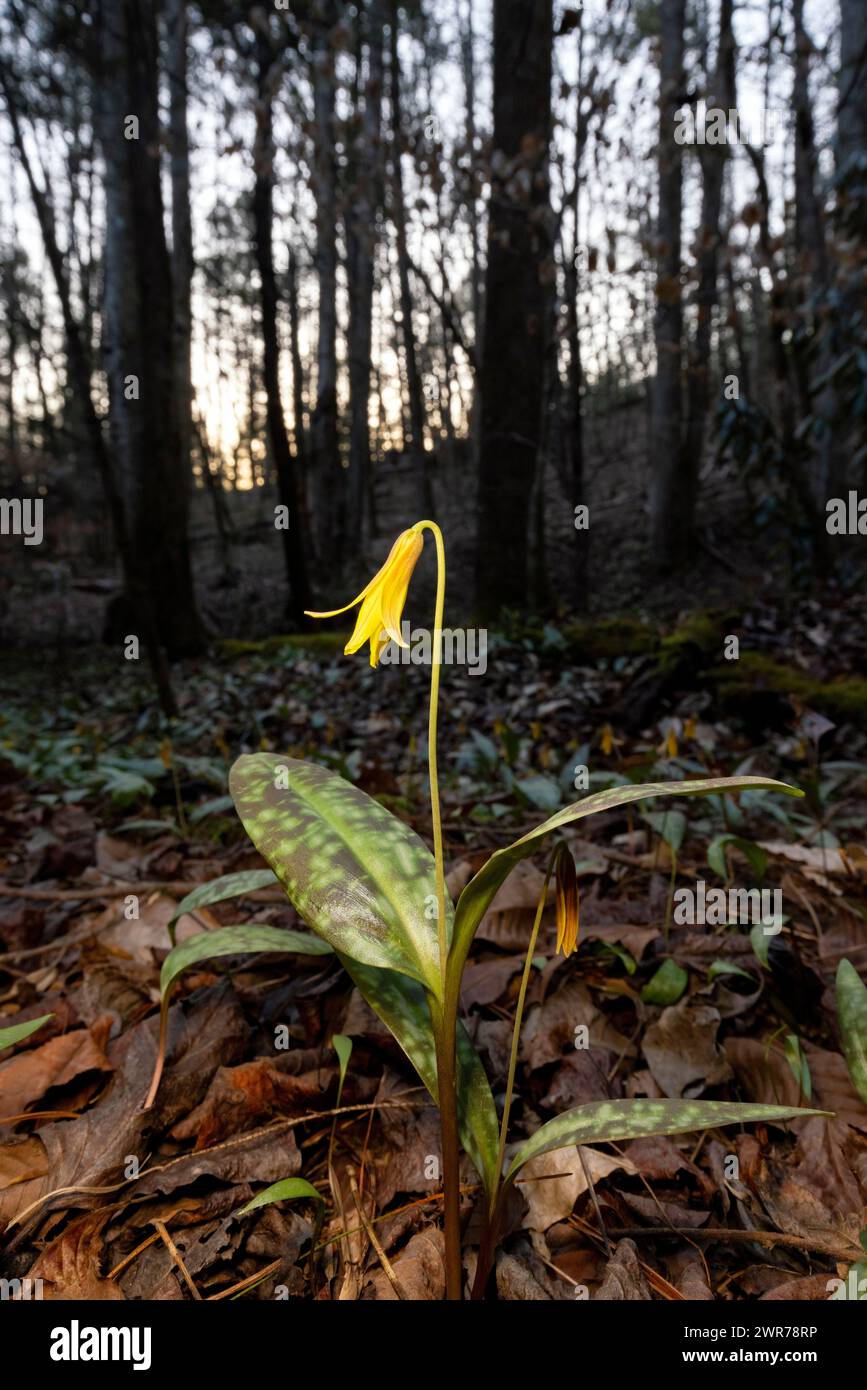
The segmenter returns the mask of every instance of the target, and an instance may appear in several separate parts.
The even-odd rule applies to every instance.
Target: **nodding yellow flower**
[[[615,742],[612,729],[610,723],[605,723],[602,729],[600,739],[601,749],[604,756],[609,757],[615,746]]]
[[[579,927],[579,911],[578,884],[573,857],[565,845],[561,845],[557,853],[555,868],[555,895],[557,934],[556,953],[562,952],[566,957],[576,949]]]
[[[402,647],[409,646],[400,633],[401,617],[411,577],[424,545],[421,522],[399,534],[383,566],[358,596],[345,606],[329,612],[307,612],[307,616],[321,619],[335,616],[361,604],[354,631],[344,649],[346,655],[357,652],[367,641],[370,645],[370,664],[373,669],[377,666],[381,653],[389,638]]]

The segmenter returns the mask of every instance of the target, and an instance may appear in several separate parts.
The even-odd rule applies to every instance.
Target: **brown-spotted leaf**
[[[499,888],[516,864],[536,850],[547,835],[587,816],[634,802],[660,796],[729,794],[744,790],[766,790],[801,796],[800,790],[775,780],[761,777],[745,776],[691,780],[614,787],[590,795],[560,811],[514,843],[492,854],[480,871],[466,885],[458,898],[450,956],[449,970],[460,977],[475,931]]]
[[[542,1126],[523,1144],[514,1157],[507,1176],[511,1180],[524,1164],[536,1155],[575,1144],[597,1144],[657,1135],[666,1135],[713,1128],[727,1124],[764,1121],[774,1123],[824,1112],[787,1106],[744,1104],[734,1102],[664,1100],[610,1100],[583,1105],[556,1117]]]
[[[431,908],[437,896],[434,857],[415,833],[371,797],[335,773],[314,764],[272,754],[260,753],[239,758],[230,772],[230,789],[239,815],[252,841],[277,875],[293,905],[308,925],[342,954],[365,965],[407,974],[441,997],[437,927]]]

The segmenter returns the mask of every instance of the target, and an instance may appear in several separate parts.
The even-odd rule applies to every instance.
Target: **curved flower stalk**
[[[551,1149],[701,1129],[754,1120],[773,1122],[816,1112],[793,1107],[693,1101],[605,1101],[577,1107],[545,1123],[522,1144],[506,1169],[505,1149],[516,1072],[520,1026],[535,946],[552,874],[556,884],[557,949],[571,954],[578,935],[578,894],[574,863],[564,844],[557,845],[551,857],[528,948],[516,1014],[503,1112],[500,1123],[485,1069],[458,1018],[461,978],[473,937],[496,892],[519,861],[543,848],[546,838],[590,814],[658,796],[723,794],[745,789],[762,789],[799,796],[799,789],[762,777],[714,778],[611,788],[568,806],[507,847],[495,851],[452,903],[445,884],[436,745],[445,589],[445,547],[438,525],[426,519],[401,532],[379,572],[350,604],[315,617],[331,617],[358,605],[356,626],[344,650],[351,655],[367,643],[374,668],[388,639],[405,646],[399,624],[426,531],[434,537],[438,566],[428,728],[433,855],[415,832],[379,803],[335,773],[318,766],[266,752],[239,757],[230,772],[230,790],[242,824],[314,937],[267,928],[224,928],[183,943],[168,955],[162,970],[163,1001],[160,1052],[148,1102],[156,1092],[166,1039],[168,993],[183,968],[206,955],[251,950],[333,950],[371,1007],[379,1014],[431,1093],[441,1115],[447,1299],[462,1297],[459,1160],[462,1146],[481,1175],[487,1224],[482,1238],[474,1296],[481,1296],[492,1263],[503,1199],[525,1163]],[[215,901],[249,889],[247,874],[196,890],[196,902]]]

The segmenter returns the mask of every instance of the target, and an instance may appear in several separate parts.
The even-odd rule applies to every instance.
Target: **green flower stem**
[[[426,520],[418,524],[421,530],[430,530],[435,540],[437,559],[437,584],[433,640],[428,732],[428,752],[432,823],[437,889],[437,924],[441,979],[445,985],[448,952],[445,880],[441,815],[438,780],[437,742],[438,703],[442,657],[442,631],[444,612],[446,568],[444,544],[441,530],[435,522]]]
[[[526,956],[515,1015],[505,1098],[500,1132],[497,1164],[494,1189],[491,1195],[490,1210],[494,1209],[502,1177],[508,1126],[515,1079],[522,1018],[536,944],[556,855],[556,849],[549,861],[537,908]]]
[[[503,1193],[502,1177],[509,1119],[514,1086],[523,1013],[535,949],[557,852],[556,849],[550,857],[528,945],[516,1009],[503,1111],[500,1131],[497,1164],[489,1205],[487,1222],[479,1250],[476,1273],[472,1294],[474,1300],[483,1298],[496,1246],[501,1200]]]
[[[439,525],[426,519],[418,525],[420,530],[429,530],[434,538],[437,556],[437,585],[433,639],[428,734],[428,757],[437,895],[437,928],[443,999],[442,1006],[430,999],[432,1025],[435,1035],[443,1170],[446,1288],[446,1299],[459,1301],[462,1296],[462,1272],[460,1226],[460,1149],[457,1104],[456,1045],[458,991],[450,992],[447,985],[448,946],[445,878],[437,756],[437,725],[446,575],[444,542]]]

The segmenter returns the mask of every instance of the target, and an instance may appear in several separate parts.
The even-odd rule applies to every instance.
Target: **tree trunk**
[[[862,0],[840,0],[841,35],[840,42],[840,68],[838,80],[837,139],[837,166],[842,169],[853,154],[862,153],[867,147],[867,4]]]
[[[718,271],[720,239],[720,221],[725,167],[728,145],[722,144],[702,146],[702,178],[703,184],[701,220],[697,235],[698,284],[696,292],[697,320],[695,334],[688,355],[688,413],[683,467],[684,481],[695,499],[710,398],[709,383],[712,319],[718,300]],[[721,0],[716,70],[706,107],[727,110],[736,108],[735,91],[736,56],[732,22],[733,0]]]
[[[461,26],[460,41],[464,89],[466,141],[469,161],[466,196],[471,248],[471,296],[473,323],[473,342],[476,355],[480,349],[482,338],[482,278],[477,191],[476,110],[475,49],[472,0],[467,0],[465,24]]]
[[[176,391],[182,460],[188,487],[191,474],[191,450],[193,439],[191,360],[191,297],[194,260],[191,215],[189,142],[187,116],[187,0],[166,0],[165,17],[167,36],[167,70],[170,99],[170,158],[172,233],[172,266]]]
[[[552,0],[494,0],[493,71],[494,129],[481,375],[481,425],[476,562],[476,602],[481,616],[494,619],[503,607],[525,605],[528,585],[528,518],[541,438],[549,292],[545,283],[551,258],[548,168],[551,126]]]
[[[128,529],[123,499],[106,445],[102,425],[93,401],[89,348],[73,310],[71,293],[64,260],[59,247],[51,204],[37,181],[28,155],[10,77],[0,63],[0,83],[6,104],[16,152],[23,168],[36,213],[47,259],[60,303],[65,338],[69,378],[83,421],[94,465],[100,479],[108,507],[116,550],[121,565],[126,593],[131,603],[137,625],[143,638],[163,711],[170,717],[178,712],[149,588],[147,573],[140,570],[128,540]]]
[[[363,537],[371,461],[369,419],[375,254],[382,197],[382,165],[381,136],[384,44],[384,0],[368,0],[365,42],[367,62],[360,140],[356,149],[353,187],[350,192],[346,219],[347,273],[350,312],[348,334],[350,431],[347,503],[349,527]],[[360,47],[358,61],[363,61]]]
[[[286,613],[296,627],[302,628],[309,623],[304,614],[310,603],[304,527],[304,499],[291,451],[285,421],[280,383],[278,323],[278,296],[273,255],[273,185],[274,177],[273,104],[274,88],[282,73],[282,63],[273,53],[268,34],[259,28],[256,39],[257,79],[256,129],[254,145],[254,175],[253,210],[255,255],[260,281],[260,304],[263,345],[263,375],[266,398],[266,426],[273,464],[276,470],[279,502],[288,511],[289,527],[280,529],[289,591]]]
[[[289,318],[290,358],[292,379],[295,461],[297,476],[297,485],[301,498],[301,522],[308,544],[312,533],[309,465],[304,387],[304,375],[300,347],[300,335],[297,261],[294,251],[289,250],[287,277],[288,282],[287,295]]]
[[[392,0],[390,32],[390,88],[392,131],[392,217],[395,228],[402,332],[409,413],[409,439],[404,441],[412,460],[414,476],[418,490],[419,506],[427,518],[435,515],[433,491],[425,446],[426,411],[422,376],[419,368],[413,324],[413,300],[411,287],[402,163],[402,125],[399,58],[398,53],[399,22],[397,0]]]
[[[110,394],[110,424],[133,569],[150,594],[158,632],[170,657],[200,652],[204,642],[195,601],[188,538],[187,469],[182,455],[173,350],[173,296],[169,255],[165,237],[161,188],[156,19],[153,0],[115,0],[101,7],[97,122],[105,168],[106,235],[104,273],[104,334]],[[138,119],[137,131],[130,126],[130,112]]]
[[[573,231],[571,253],[565,267],[565,277],[568,353],[568,400],[565,417],[571,498],[574,519],[574,508],[585,504],[584,453],[584,438],[582,400],[583,378],[579,324],[579,294],[580,286],[579,263],[581,252],[579,240],[581,169],[587,134],[587,123],[582,111],[583,87],[583,13],[579,11],[578,30],[578,79],[576,83],[574,181],[572,203]],[[583,610],[587,605],[587,578],[589,570],[589,530],[573,526],[575,545],[572,570],[572,597],[574,607]]]
[[[804,27],[803,0],[791,0],[795,35],[795,61],[792,99],[795,117],[795,245],[808,287],[818,299],[826,295],[830,285],[830,272],[821,199],[817,186],[818,169],[813,116],[809,88],[809,73],[812,44]],[[830,382],[814,399],[812,409],[815,418],[814,455],[811,482],[817,506],[822,510],[826,499],[842,490],[843,459],[834,438],[838,413],[836,392]],[[817,378],[827,377],[835,356],[835,331],[832,323],[817,316],[816,327],[818,338],[813,374]]]
[[[684,87],[684,46],[685,0],[670,0],[661,7],[658,168],[657,273],[654,330],[656,357],[656,372],[652,396],[650,519],[653,564],[659,571],[674,567],[686,559],[693,517],[694,497],[690,480],[684,478],[682,428],[682,324],[681,263],[683,180],[681,147],[675,141],[675,112],[682,103]]]
[[[318,552],[322,555],[342,554],[345,525],[345,503],[337,424],[337,272],[338,266],[335,131],[335,55],[330,45],[330,35],[338,14],[334,0],[323,0],[321,26],[315,46],[313,76],[315,143],[316,243],[314,260],[319,289],[316,399],[311,428],[311,446],[313,459],[314,515]]]

